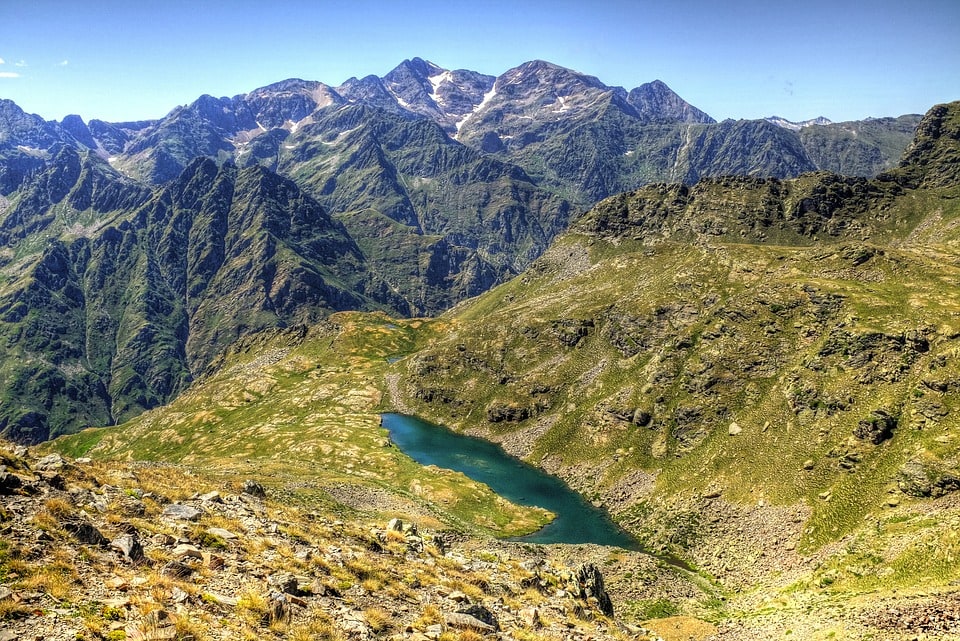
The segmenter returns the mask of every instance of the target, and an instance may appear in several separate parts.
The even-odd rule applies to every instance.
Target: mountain
[[[895,118],[883,118],[805,127],[799,131],[800,139],[809,156],[820,169],[853,176],[873,177],[896,166],[905,148],[913,139],[915,130],[921,119],[921,115],[906,115]]]
[[[88,424],[112,424],[175,397],[222,349],[244,334],[296,322],[312,322],[337,309],[374,309],[381,305],[363,293],[388,289],[366,271],[361,252],[344,227],[293,183],[261,167],[241,169],[202,158],[194,161],[180,177],[155,194],[119,174],[94,154],[63,146],[45,171],[30,179],[0,220],[5,280],[0,295],[0,311],[7,348],[0,370],[0,430],[19,441],[37,442]]]
[[[935,106],[925,115],[900,166],[873,179],[814,173],[786,180],[745,176],[704,179],[695,184],[653,185],[606,199],[576,220],[526,272],[435,319],[394,320],[379,314],[342,313],[313,328],[248,336],[216,360],[209,376],[173,402],[113,429],[90,430],[52,444],[61,451],[111,459],[180,460],[238,471],[267,470],[294,492],[314,487],[300,473],[324,487],[349,487],[351,497],[372,483],[391,496],[424,498],[448,522],[473,532],[480,517],[465,488],[437,490],[406,477],[379,425],[378,411],[402,411],[498,442],[508,451],[565,479],[653,550],[670,553],[690,567],[696,590],[673,583],[665,611],[722,620],[729,639],[815,637],[825,629],[845,638],[905,638],[919,631],[944,640],[954,634],[958,507],[957,397],[957,255],[959,103]],[[648,589],[662,579],[647,573],[639,583],[632,572],[620,578]],[[624,609],[651,607],[649,594]],[[610,551],[610,565],[621,563],[627,552]],[[290,461],[292,447],[305,459]]]
[[[125,175],[158,188],[178,178],[197,156],[242,166],[261,165],[297,182],[350,229],[382,280],[397,292],[400,313],[434,314],[520,272],[564,229],[573,215],[605,197],[654,182],[695,182],[702,177],[741,174],[786,178],[822,167],[867,176],[892,167],[909,135],[909,121],[878,121],[823,137],[783,130],[763,121],[714,121],[657,80],[629,90],[607,86],[597,79],[544,61],[531,61],[495,77],[466,70],[448,70],[419,58],[407,59],[383,77],[352,78],[335,88],[317,81],[289,79],[230,98],[205,95],[155,121],[123,123],[85,122],[77,115],[55,124],[26,114],[8,100],[0,112],[0,194],[12,194],[30,174],[40,171],[59,143],[92,150]]]
[[[661,180],[687,182],[730,173],[787,178],[817,167],[797,134],[764,121],[713,121],[657,80],[629,91],[541,60],[526,63],[495,78],[464,70],[450,71],[415,57],[381,78],[351,79],[336,89],[321,82],[289,79],[232,98],[203,96],[155,121],[108,123],[68,115],[61,124],[26,114],[11,101],[0,102],[0,263],[9,350],[0,363],[0,431],[22,441],[36,441],[89,424],[110,424],[175,397],[227,344],[262,328],[314,321],[341,309],[384,309],[401,316],[436,315],[515,276],[535,261],[584,209],[603,197]],[[877,121],[875,138],[892,150],[897,144],[882,136],[885,127],[910,123]]]

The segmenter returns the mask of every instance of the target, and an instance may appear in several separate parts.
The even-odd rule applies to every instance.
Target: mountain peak
[[[580,85],[581,87],[605,90],[610,89],[597,78],[544,60],[532,60],[524,63],[506,72],[499,77],[497,82],[497,86],[516,85],[531,87],[537,84],[549,84],[558,86],[558,92],[570,88],[574,85]]]
[[[641,118],[648,120],[665,120],[692,123],[715,123],[714,119],[704,112],[694,107],[685,101],[661,80],[654,80],[630,91],[627,97],[627,102],[636,109]]]
[[[418,57],[415,57],[401,64],[406,64],[412,69],[426,77],[434,76],[445,71],[446,70],[431,62]]]

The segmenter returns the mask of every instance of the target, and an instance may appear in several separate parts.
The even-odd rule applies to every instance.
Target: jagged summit
[[[771,116],[764,119],[767,121],[787,129],[794,131],[799,131],[807,127],[833,124],[832,121],[822,116],[798,122],[794,122],[777,116]]]

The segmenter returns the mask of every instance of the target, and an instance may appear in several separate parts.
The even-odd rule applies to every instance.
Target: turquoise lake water
[[[382,423],[399,449],[416,461],[424,465],[432,465],[461,472],[470,478],[488,485],[496,493],[517,504],[544,508],[556,514],[556,518],[541,530],[516,540],[534,543],[590,543],[619,547],[632,550],[641,549],[636,541],[612,521],[606,513],[591,504],[556,477],[507,454],[496,444],[454,432],[446,428],[409,416],[391,413],[382,415]]]

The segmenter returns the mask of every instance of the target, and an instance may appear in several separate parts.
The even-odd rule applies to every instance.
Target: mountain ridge
[[[0,110],[0,235],[5,243],[0,258],[12,350],[1,368],[0,389],[30,402],[5,405],[2,431],[32,442],[89,423],[107,424],[172,398],[224,346],[249,331],[316,320],[341,308],[382,309],[404,316],[435,315],[521,273],[588,207],[601,198],[659,180],[693,182],[724,172],[785,178],[816,167],[797,135],[766,122],[730,121],[715,124],[657,80],[629,91],[545,61],[530,61],[494,78],[463,70],[449,71],[415,57],[386,75],[343,84],[358,97],[351,101],[325,83],[290,78],[228,99],[205,95],[156,121],[106,123],[70,116],[61,123],[48,123],[7,101]],[[75,376],[93,405],[71,419],[66,413]],[[236,221],[248,226],[233,243],[234,255],[220,238]],[[291,208],[302,208],[318,227],[314,236],[306,235]],[[23,291],[38,308],[32,311],[15,299]],[[234,319],[237,304],[247,315]]]

